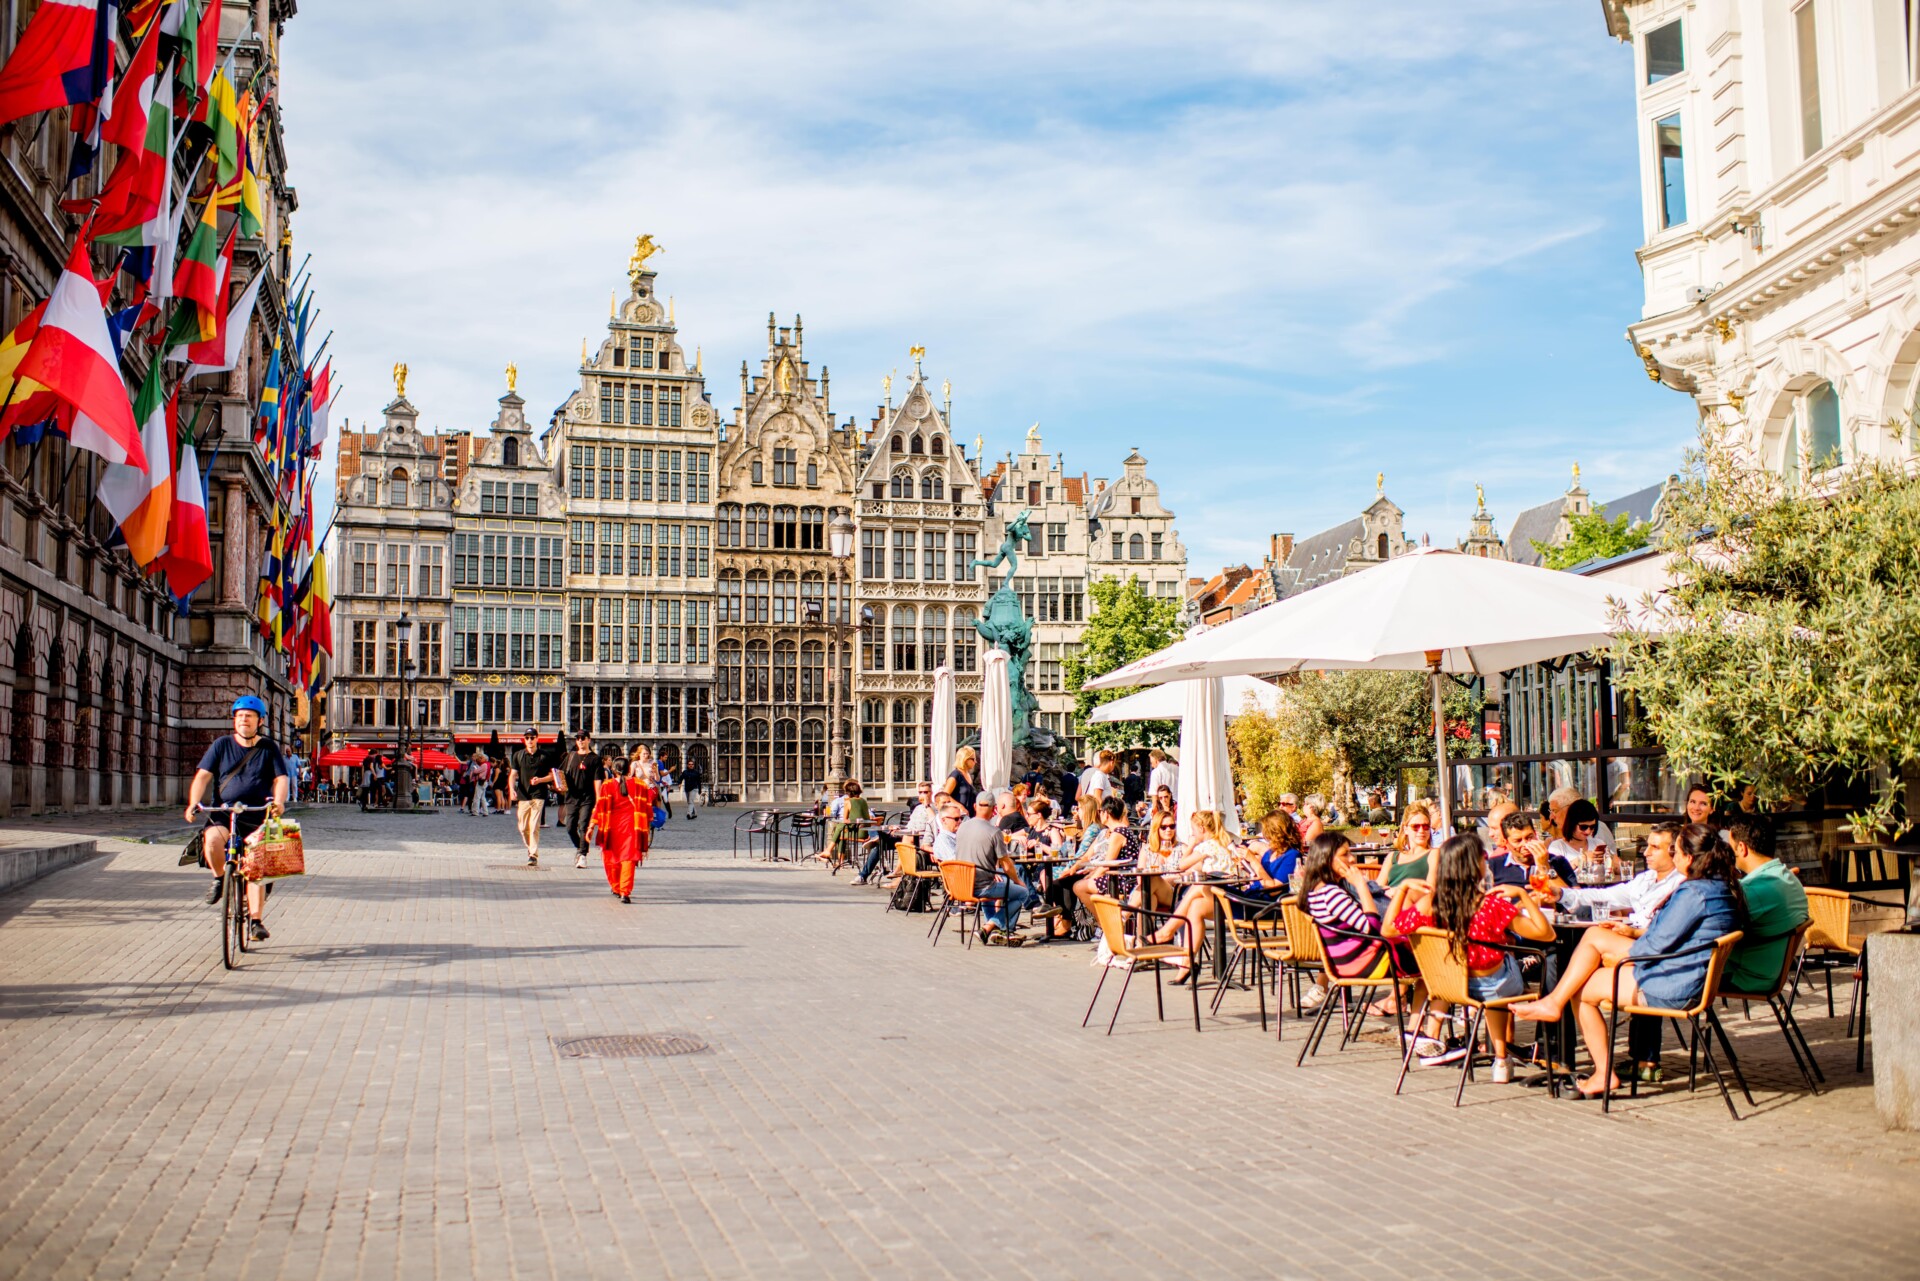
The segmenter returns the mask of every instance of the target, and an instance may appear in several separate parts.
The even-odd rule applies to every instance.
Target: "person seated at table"
[[[1176,876],[1226,877],[1234,873],[1238,864],[1219,814],[1215,811],[1195,810],[1190,817],[1192,839],[1170,870]],[[1152,941],[1156,943],[1202,938],[1205,924],[1214,914],[1216,897],[1206,885],[1194,885],[1185,890],[1170,918],[1152,934]],[[1191,973],[1191,966],[1175,962],[1175,984],[1187,981]]]
[[[1550,841],[1565,838],[1568,834],[1568,814],[1574,802],[1583,799],[1580,790],[1570,785],[1554,789],[1542,806],[1542,829]],[[1598,823],[1596,810],[1596,827],[1591,839],[1592,843],[1612,849],[1618,847],[1613,834],[1605,823]]]
[[[1326,806],[1319,796],[1308,796],[1301,814],[1295,821],[1301,843],[1308,843],[1324,831],[1326,826]]]
[[[1383,861],[1380,884],[1389,892],[1408,879],[1428,880],[1431,873],[1430,861],[1434,851],[1432,842],[1437,823],[1436,810],[1426,800],[1415,800],[1408,805],[1394,842],[1394,851]]]
[[[952,797],[966,812],[971,813],[978,795],[978,756],[975,748],[964,746],[956,751],[951,772],[943,782],[939,790]]]
[[[1775,836],[1772,824],[1759,813],[1736,813],[1729,822],[1725,834],[1733,850],[1741,876],[1740,885],[1745,911],[1745,935],[1730,957],[1724,982],[1729,989],[1745,992],[1767,992],[1781,974],[1788,934],[1809,919],[1808,897],[1794,873],[1774,857]]]
[[[1608,886],[1588,887],[1573,885],[1571,876],[1556,876],[1560,883],[1550,887],[1545,897],[1567,911],[1585,907],[1597,916],[1602,912],[1619,910],[1627,913],[1627,924],[1635,929],[1645,931],[1655,912],[1684,881],[1673,861],[1673,845],[1684,827],[1679,822],[1666,821],[1654,825],[1647,836],[1643,853],[1647,868],[1627,881]]]
[[[937,823],[937,817],[932,807],[932,788],[930,782],[922,782],[917,789],[915,805],[904,826],[887,830],[891,839],[911,841],[923,849],[930,842]],[[869,883],[887,848],[886,839],[872,841],[855,881],[854,886],[863,886]]]
[[[861,830],[859,825],[870,816],[870,809],[857,779],[847,779],[843,785],[841,801],[829,826],[826,852],[820,857],[836,868],[843,862],[851,862],[853,841],[859,838]]]
[[[1500,821],[1500,842],[1487,863],[1497,885],[1528,885],[1532,870],[1544,869],[1564,887],[1575,882],[1574,869],[1563,857],[1551,854],[1546,842],[1538,834],[1533,816],[1510,805]]]
[[[1383,826],[1392,822],[1392,814],[1385,806],[1384,792],[1376,790],[1368,795],[1365,822],[1372,826]]]
[[[1502,824],[1506,815],[1517,812],[1518,806],[1508,799],[1496,799],[1491,803],[1485,816],[1476,823],[1475,828],[1489,851],[1489,858],[1493,857],[1503,845]]]
[[[1300,858],[1301,882],[1298,900],[1316,924],[1376,936],[1372,939],[1359,939],[1320,930],[1320,941],[1327,968],[1337,977],[1379,979],[1384,986],[1394,988],[1392,959],[1387,954],[1387,944],[1379,938],[1382,915],[1376,910],[1372,884],[1351,859],[1351,845],[1346,835],[1329,832],[1317,837]],[[1389,911],[1395,911],[1414,886],[1404,882],[1389,899]],[[1397,1000],[1397,992],[1370,1008],[1372,1013],[1393,1014]],[[1421,1049],[1436,1052],[1442,1047],[1436,1042]]]
[[[1177,817],[1176,804],[1172,793],[1163,788],[1154,795],[1145,821],[1148,850],[1157,855],[1170,856],[1177,841]]]
[[[1015,932],[1019,915],[1036,897],[1021,881],[1006,847],[1003,830],[980,811],[1012,806],[1013,792],[1004,789],[997,793],[982,793],[976,800],[976,816],[961,824],[955,838],[959,860],[974,865],[974,894],[998,907],[983,907],[982,942],[1018,947],[1026,941]]]
[[[1304,834],[1304,825],[1297,823],[1282,810],[1274,810],[1261,819],[1258,831],[1246,844],[1251,857],[1241,859],[1242,868],[1249,872],[1249,883],[1244,892],[1247,896],[1269,900],[1285,896],[1303,850],[1310,842]],[[1242,911],[1236,904],[1236,915]]]
[[[1686,1008],[1699,998],[1712,954],[1706,947],[1677,958],[1640,963],[1633,958],[1689,949],[1741,928],[1743,916],[1733,852],[1717,832],[1705,825],[1686,825],[1673,848],[1673,863],[1683,879],[1653,916],[1644,932],[1624,922],[1601,923],[1586,930],[1554,989],[1539,999],[1510,1007],[1516,1017],[1544,1022],[1558,1021],[1570,1004],[1575,1007],[1582,1034],[1596,1070],[1575,1087],[1582,1098],[1599,1098],[1609,1086],[1600,1073],[1609,1063],[1608,1023],[1600,1005],[1614,999],[1615,975],[1606,968],[1606,958],[1617,958],[1619,1001],[1665,1008]],[[1618,1088],[1618,1075],[1609,1071],[1612,1088]]]
[[[1578,798],[1570,803],[1564,813],[1561,826],[1562,836],[1549,845],[1549,852],[1563,858],[1573,869],[1576,879],[1584,879],[1590,883],[1610,882],[1617,879],[1620,866],[1611,842],[1611,833],[1605,841],[1597,835],[1602,827],[1596,807],[1586,798]]]
[[[1085,903],[1096,891],[1092,877],[1097,870],[1095,864],[1110,843],[1110,830],[1101,822],[1101,803],[1095,796],[1083,796],[1075,805],[1077,819],[1082,827],[1081,837],[1072,848],[1072,860],[1055,871],[1047,886],[1044,898],[1057,911],[1050,924],[1049,937],[1056,940],[1070,937],[1074,926],[1076,905]]]
[[[957,831],[968,817],[965,810],[948,795],[941,793],[935,797],[936,815],[936,828],[931,843],[932,859],[935,864],[958,859],[957,842]]]
[[[1468,966],[1468,995],[1483,1001],[1519,995],[1525,986],[1517,956],[1486,944],[1512,944],[1516,938],[1539,942],[1553,941],[1555,930],[1531,893],[1523,886],[1497,884],[1489,891],[1482,889],[1487,870],[1485,849],[1477,835],[1463,834],[1448,838],[1433,859],[1433,879],[1407,896],[1401,909],[1384,924],[1387,937],[1408,936],[1423,928],[1436,927],[1449,934],[1451,954]],[[1493,1049],[1492,1079],[1497,1084],[1511,1081],[1511,1017],[1503,1010],[1486,1010],[1484,1020]],[[1458,1060],[1461,1055],[1450,1050],[1421,1058],[1424,1065]]]
[[[1709,788],[1703,784],[1695,783],[1689,787],[1684,802],[1684,811],[1687,823],[1708,823],[1714,814],[1713,796]]]

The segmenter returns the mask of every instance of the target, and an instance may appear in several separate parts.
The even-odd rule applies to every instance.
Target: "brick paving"
[[[724,811],[676,823],[623,908],[595,869],[577,873],[549,827],[549,869],[525,872],[507,819],[362,814],[346,808],[308,811],[314,874],[275,893],[271,943],[225,974],[201,876],[174,868],[167,816],[148,812],[111,825],[160,842],[103,841],[110,854],[0,899],[0,1277],[1388,1276],[1878,1276],[1907,1274],[1920,1242],[1920,1136],[1881,1132],[1838,1025],[1802,1006],[1835,1089],[1816,1099],[1794,1092],[1777,1039],[1735,1022],[1760,1107],[1735,1125],[1713,1093],[1667,1092],[1603,1118],[1595,1107],[1482,1083],[1455,1112],[1449,1073],[1418,1072],[1395,1100],[1388,1049],[1369,1043],[1296,1069],[1237,996],[1200,1036],[1177,1020],[1158,1025],[1139,982],[1113,1038],[1077,1026],[1095,978],[1086,948],[929,949],[924,918],[884,914],[879,896],[817,869],[730,859]],[[562,1059],[556,1038],[665,1031],[705,1037],[711,1052],[660,1059]]]

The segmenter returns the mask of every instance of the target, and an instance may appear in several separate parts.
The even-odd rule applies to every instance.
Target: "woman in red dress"
[[[614,897],[630,904],[636,866],[643,861],[650,842],[652,818],[657,794],[644,762],[635,759],[629,771],[618,767],[613,777],[598,784],[591,825],[602,850],[604,867]]]

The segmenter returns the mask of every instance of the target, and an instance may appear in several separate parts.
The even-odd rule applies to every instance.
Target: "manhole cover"
[[[707,1042],[695,1036],[679,1033],[650,1033],[644,1034],[577,1037],[555,1041],[556,1051],[564,1058],[604,1058],[665,1057],[701,1053],[711,1048]]]

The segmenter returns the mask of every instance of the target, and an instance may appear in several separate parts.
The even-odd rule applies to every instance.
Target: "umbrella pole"
[[[1430,687],[1432,702],[1434,737],[1436,753],[1436,789],[1441,815],[1440,821],[1441,839],[1450,838],[1453,834],[1451,819],[1451,789],[1446,760],[1445,733],[1441,665],[1443,653],[1439,651],[1428,651],[1425,655],[1429,665]]]

